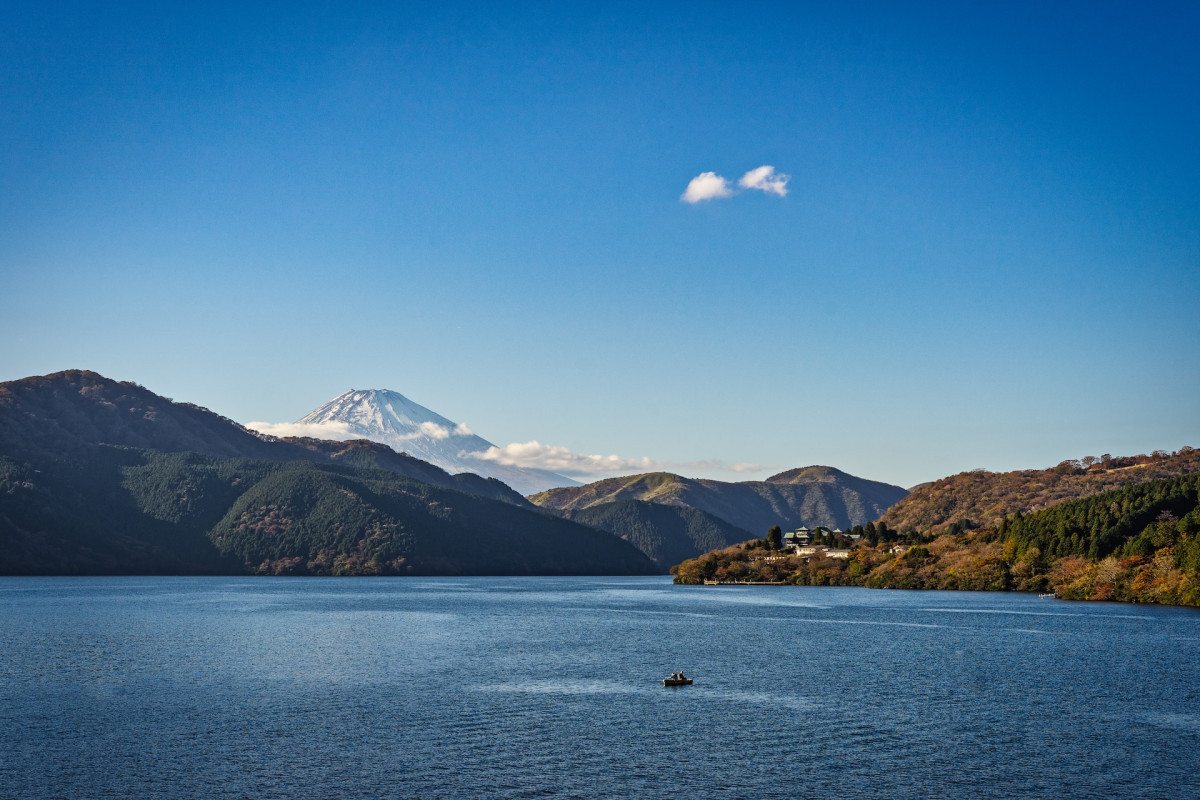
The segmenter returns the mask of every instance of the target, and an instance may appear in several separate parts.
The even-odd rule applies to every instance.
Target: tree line
[[[898,533],[885,524],[869,523],[861,527],[861,540],[851,548],[847,558],[832,558],[820,552],[804,555],[775,554],[781,547],[782,531],[773,527],[764,538],[720,550],[685,562],[672,569],[677,583],[735,580],[806,585],[859,585],[880,588],[1051,591],[1064,598],[1200,605],[1200,472],[1178,477],[1150,481],[1059,504],[1035,513],[1009,515],[990,528],[964,518],[953,522],[942,534]]]

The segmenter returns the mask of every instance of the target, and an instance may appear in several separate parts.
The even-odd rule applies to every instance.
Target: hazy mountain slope
[[[565,512],[570,519],[606,531],[627,541],[656,562],[663,570],[688,558],[738,542],[754,538],[750,533],[710,514],[691,507],[653,503],[636,500],[626,500],[595,505],[573,512]]]
[[[1150,456],[1110,457],[1095,462],[1065,461],[1053,468],[996,473],[980,470],[958,474],[918,487],[881,518],[889,527],[903,532],[913,530],[926,534],[942,533],[958,520],[967,520],[979,527],[996,527],[1007,514],[1034,512],[1067,500],[1079,498],[1155,479],[1175,477],[1200,470],[1200,452],[1191,448],[1183,448],[1175,454],[1159,453]]]
[[[902,488],[855,477],[830,467],[808,467],[781,473],[764,481],[730,483],[704,479],[691,479],[668,473],[656,473],[608,479],[583,486],[554,489],[529,497],[534,504],[562,511],[573,512],[603,504],[632,500],[696,508],[760,537],[773,524],[788,528],[819,525],[846,528],[875,519],[907,493]]]
[[[390,390],[350,390],[299,419],[296,424],[323,427],[342,438],[355,437],[378,442],[436,465],[452,473],[470,472],[500,480],[524,495],[552,487],[578,485],[577,481],[549,471],[505,465],[473,456],[488,451],[494,445],[462,426]]]

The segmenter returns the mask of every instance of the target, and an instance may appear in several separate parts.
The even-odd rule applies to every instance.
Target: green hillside
[[[566,512],[569,519],[604,530],[627,541],[656,562],[664,571],[672,565],[698,554],[750,538],[749,533],[705,512],[690,507],[665,505],[637,500],[625,500],[591,506],[578,511]]]
[[[473,476],[451,476],[434,466],[371,442],[286,441],[259,436],[205,409],[161,397],[135,384],[114,382],[91,372],[77,370],[0,384],[0,574],[219,574],[242,573],[321,574],[645,574],[662,571],[631,545],[611,535],[536,509],[504,484]]]
[[[216,458],[197,454],[99,448],[104,457],[74,465],[44,465],[39,470],[8,459],[0,460],[0,574],[266,573],[279,574],[649,574],[660,571],[634,547],[606,533],[536,511],[406,479],[389,472],[309,463]]]
[[[439,467],[404,453],[399,453],[386,445],[368,440],[332,441],[307,438],[289,437],[281,441],[338,464],[385,470],[422,482],[525,507],[531,507],[530,503],[520,494],[498,479],[488,478],[472,473],[450,474]]]

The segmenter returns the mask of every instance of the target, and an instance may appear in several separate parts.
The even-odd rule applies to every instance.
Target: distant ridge
[[[765,480],[732,483],[706,479],[693,479],[662,472],[607,479],[582,486],[549,490],[529,497],[534,504],[572,514],[604,504],[634,500],[665,505],[694,508],[721,519],[735,527],[759,536],[775,525],[789,528],[821,526],[847,528],[876,519],[908,493],[903,488],[856,477],[827,466],[811,466],[782,472]]]

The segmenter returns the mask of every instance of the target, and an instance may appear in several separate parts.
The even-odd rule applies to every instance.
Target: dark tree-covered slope
[[[627,500],[591,506],[578,511],[564,513],[574,521],[604,530],[629,542],[651,558],[664,570],[679,562],[705,552],[752,538],[751,534],[712,515],[694,508],[653,503],[636,500]]]
[[[203,408],[166,400],[135,384],[114,382],[92,372],[72,371],[0,384],[0,574],[170,574],[264,572],[307,574],[643,574],[659,571],[637,548],[611,535],[534,508],[500,482],[472,476],[452,476],[431,465],[369,442],[284,441],[261,437]]]
[[[395,574],[647,574],[654,569],[638,550],[610,535],[531,509],[525,509],[401,478],[384,472],[300,464],[280,465],[242,494],[210,533],[218,549],[254,570],[267,572],[318,571]]]
[[[384,469],[415,480],[521,506],[531,507],[530,503],[520,494],[498,479],[488,478],[472,473],[450,474],[439,467],[405,453],[398,453],[387,445],[366,440],[335,441],[288,437],[283,441],[324,457],[336,463],[368,468]]]
[[[0,574],[70,575],[75,574],[178,574],[242,572],[241,567],[222,558],[205,536],[206,528],[217,521],[238,492],[238,486],[254,478],[237,474],[238,459],[219,460],[220,466],[210,464],[212,457],[189,454],[166,454],[100,446],[72,460],[31,465],[0,457]],[[204,466],[188,469],[202,460]]]
[[[407,479],[389,472],[306,462],[276,462],[104,447],[82,464],[46,464],[42,470],[0,458],[0,574],[177,574],[206,573],[341,574],[646,574],[662,571],[634,547],[609,534],[541,512]]]

